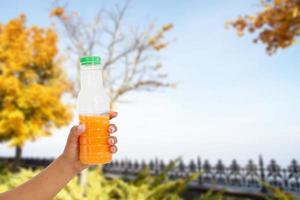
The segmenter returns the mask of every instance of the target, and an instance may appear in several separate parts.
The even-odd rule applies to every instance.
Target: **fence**
[[[278,187],[287,192],[290,192],[298,196],[300,195],[300,166],[295,159],[291,161],[290,165],[285,168],[278,165],[275,160],[271,160],[266,166],[261,156],[259,159],[257,165],[252,159],[244,166],[239,165],[237,161],[234,159],[228,167],[220,160],[213,166],[208,160],[203,161],[199,158],[196,160],[191,160],[188,165],[180,161],[176,167],[169,173],[169,179],[175,179],[181,177],[187,176],[195,172],[202,172],[202,174],[197,181],[192,182],[190,187],[197,188],[207,188],[224,189],[228,192],[250,194],[258,194],[266,192],[266,188],[260,183],[264,182],[272,186]],[[151,161],[147,164],[144,162],[133,162],[129,160],[115,161],[110,164],[104,166],[104,172],[107,176],[132,177],[136,176],[141,169],[148,167],[152,175],[159,174],[166,166],[165,162],[157,160]]]
[[[251,160],[244,166],[242,166],[234,159],[228,167],[220,160],[214,165],[207,160],[202,161],[200,158],[191,161],[187,164],[181,161],[177,164],[173,170],[168,174],[170,179],[174,179],[190,175],[192,173],[197,172],[201,172],[202,175],[195,181],[189,185],[189,191],[197,191],[206,190],[212,188],[216,190],[225,190],[227,193],[242,196],[252,197],[260,200],[260,195],[266,192],[266,188],[260,182],[264,182],[272,186],[278,187],[287,192],[293,193],[295,195],[300,196],[300,165],[295,159],[286,167],[282,167],[274,160],[272,160],[266,165],[260,156],[257,163]],[[104,174],[108,177],[122,177],[133,178],[143,169],[147,167],[150,171],[151,174],[156,175],[163,171],[168,164],[163,161],[156,159],[147,163],[143,161],[142,162],[126,160],[117,160],[103,167]],[[49,159],[42,159],[26,158],[21,160],[21,166],[35,168],[42,166],[46,166],[53,160]],[[0,158],[0,162],[7,161],[12,161],[12,158]]]

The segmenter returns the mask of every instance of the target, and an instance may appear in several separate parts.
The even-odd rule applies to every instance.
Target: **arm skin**
[[[31,200],[35,199],[38,200],[51,199],[77,174],[76,170],[70,166],[67,160],[62,156],[60,156],[54,161],[45,169],[36,176],[27,182],[26,182],[13,190],[2,194],[0,197],[1,200],[7,199]]]
[[[85,130],[83,125],[78,126],[74,126],[71,130],[63,153],[56,159],[46,168],[37,175],[30,180],[26,182],[14,189],[10,191],[0,194],[0,200],[49,200],[53,199],[56,194],[77,174],[89,166],[80,163],[78,156],[78,139],[80,134]],[[116,137],[110,136],[108,140],[110,147],[111,152],[114,153],[117,151],[117,147],[115,145],[117,141]],[[111,133],[116,132],[117,128],[113,123],[109,127],[109,132]],[[117,116],[117,112],[111,112],[110,117],[112,118]]]

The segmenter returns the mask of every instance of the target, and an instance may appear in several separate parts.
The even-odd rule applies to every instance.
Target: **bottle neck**
[[[80,78],[81,86],[80,84],[81,89],[89,88],[90,89],[101,89],[103,88],[103,84],[102,71],[101,69],[86,69],[82,70],[81,68],[80,73]]]

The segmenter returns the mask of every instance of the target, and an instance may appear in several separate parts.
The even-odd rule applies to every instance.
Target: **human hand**
[[[80,134],[84,132],[85,128],[83,124],[78,126],[73,126],[68,137],[64,150],[60,157],[62,159],[75,170],[76,174],[77,173],[88,167],[90,165],[83,164],[80,162],[79,157],[79,138]],[[110,136],[108,139],[108,144],[110,145],[110,149],[111,153],[116,153],[118,148],[114,145],[117,143],[117,138],[114,136]],[[115,124],[110,124],[108,129],[109,133],[113,133],[117,131],[117,128]],[[110,115],[110,119],[114,118],[117,116],[117,112],[110,112],[109,115]]]

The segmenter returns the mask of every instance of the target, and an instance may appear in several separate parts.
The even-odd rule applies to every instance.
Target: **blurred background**
[[[298,64],[300,45],[295,42],[300,30],[299,0],[267,1],[194,1],[93,1],[26,1],[12,0],[1,3],[0,30],[0,142],[0,157],[43,158],[51,159],[57,157],[63,150],[70,128],[79,122],[76,106],[76,96],[79,87],[78,78],[79,57],[83,55],[100,55],[103,61],[105,84],[112,100],[112,108],[119,113],[118,118],[112,121],[118,126],[118,153],[114,156],[114,160],[149,161],[157,159],[167,162],[180,156],[185,164],[194,159],[207,160],[214,165],[220,158],[228,167],[233,159],[245,166],[250,158],[257,163],[260,155],[267,164],[273,158],[283,168],[287,167],[293,159],[299,160],[300,122],[298,115],[300,111],[300,69]]]

